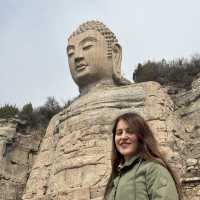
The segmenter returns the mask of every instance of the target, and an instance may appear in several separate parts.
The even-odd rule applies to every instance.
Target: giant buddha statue
[[[129,83],[126,79],[122,78],[121,73],[121,58],[122,60],[121,46],[119,45],[115,35],[103,23],[96,21],[91,21],[83,24],[79,26],[77,30],[70,36],[68,41],[67,52],[71,74],[75,82],[79,87],[80,93],[83,94],[87,92],[98,85],[107,84],[105,85],[112,84],[121,85]]]
[[[118,115],[128,111],[133,111],[138,113],[145,117],[155,132],[163,151],[167,152],[167,157],[172,164],[176,163],[176,168],[181,169],[181,158],[177,152],[181,151],[181,143],[177,139],[174,134],[178,135],[182,131],[182,127],[176,124],[178,120],[174,112],[174,105],[170,98],[158,83],[152,82],[134,84],[122,77],[121,72],[121,65],[122,51],[117,39],[110,29],[106,27],[103,23],[96,21],[91,21],[81,24],[76,31],[68,38],[67,52],[70,71],[73,79],[79,88],[80,96],[73,100],[70,105],[61,112],[52,118],[46,132],[39,152],[36,158],[28,180],[23,200],[41,200],[45,199],[74,200],[98,200],[102,199],[104,189],[107,182],[111,167],[110,162],[111,156],[111,134],[112,124],[114,120]]]

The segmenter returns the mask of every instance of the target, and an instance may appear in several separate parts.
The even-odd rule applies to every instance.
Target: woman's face
[[[127,160],[131,157],[137,153],[138,147],[138,138],[134,132],[129,126],[127,122],[121,119],[117,124],[115,136],[115,142],[117,150],[123,155],[125,160]]]

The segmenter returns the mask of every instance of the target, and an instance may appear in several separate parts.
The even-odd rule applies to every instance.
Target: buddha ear
[[[122,53],[122,49],[120,45],[116,43],[112,46],[112,52],[113,68],[113,74],[116,78],[120,79],[121,77],[121,69]]]

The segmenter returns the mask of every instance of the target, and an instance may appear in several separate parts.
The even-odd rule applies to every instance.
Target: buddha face
[[[108,58],[107,53],[107,43],[103,35],[98,32],[99,31],[93,30],[88,30],[73,37],[69,39],[69,42],[67,48],[67,52],[70,70],[71,73],[74,80],[77,84],[80,88],[80,86],[84,86],[91,83],[100,81],[103,79],[112,79],[113,72],[112,59],[113,58]]]

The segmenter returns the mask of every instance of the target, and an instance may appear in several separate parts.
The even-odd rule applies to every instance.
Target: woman
[[[155,138],[149,126],[141,116],[135,113],[125,113],[116,119],[113,129],[112,162],[112,172],[105,190],[104,199],[109,200],[181,200],[181,188],[179,183],[166,161],[160,152]]]

